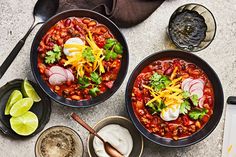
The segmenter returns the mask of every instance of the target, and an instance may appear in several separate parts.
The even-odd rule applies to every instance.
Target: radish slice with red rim
[[[193,90],[198,89],[202,89],[203,91],[204,85],[205,84],[200,83],[196,83],[190,86],[190,91]],[[191,83],[190,82],[190,84],[191,84]]]
[[[49,78],[49,83],[52,85],[60,85],[66,82],[67,78],[65,76],[58,73],[56,73],[52,74]]]
[[[197,98],[202,98],[203,96],[203,90],[198,88],[199,89],[195,89],[190,91],[191,95],[197,95],[199,97]]]
[[[50,70],[53,74],[56,73],[60,74],[66,77],[66,80],[68,78],[66,69],[63,68],[59,66],[52,66],[50,69]]]
[[[203,97],[199,99],[199,105],[197,105],[201,108],[203,108],[204,103],[205,99],[205,97]]]
[[[45,70],[45,74],[48,78],[49,77],[53,74],[47,67]]]
[[[70,70],[71,69],[66,69],[67,74],[68,78],[68,81],[74,81],[74,76]]]
[[[185,91],[189,91],[190,89],[190,81],[191,83],[193,79],[189,78],[187,79],[185,79],[182,83],[181,88]]]

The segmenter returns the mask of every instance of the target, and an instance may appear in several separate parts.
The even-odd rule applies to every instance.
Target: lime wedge
[[[34,102],[38,102],[42,100],[41,99],[33,87],[28,81],[29,80],[25,79],[22,84],[22,90],[23,94],[25,97],[29,97],[33,99]]]
[[[18,134],[23,136],[27,136],[33,133],[37,129],[38,125],[38,120],[37,116],[33,113],[29,111],[24,114],[18,117],[12,117],[10,120],[10,124],[12,129]]]
[[[24,114],[32,107],[33,103],[33,99],[31,98],[24,98],[18,101],[11,107],[10,111],[10,115],[14,117],[16,117],[20,116]]]
[[[14,103],[15,103],[23,98],[22,93],[18,90],[14,90],[9,97],[7,102],[6,105],[4,114],[7,115],[11,114],[10,113],[10,110]]]

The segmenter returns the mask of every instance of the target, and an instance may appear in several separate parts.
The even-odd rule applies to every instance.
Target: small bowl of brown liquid
[[[215,36],[216,30],[216,22],[214,17],[210,10],[203,6],[199,4],[192,3],[190,4],[186,4],[177,8],[170,18],[168,27],[167,32],[171,40],[175,45],[178,48],[182,50],[189,51],[199,51],[209,46],[210,44],[213,40]]]
[[[35,156],[38,157],[82,157],[83,155],[83,144],[81,139],[79,135],[72,129],[68,127],[62,126],[53,126],[44,131],[38,138],[36,142],[35,149]]]

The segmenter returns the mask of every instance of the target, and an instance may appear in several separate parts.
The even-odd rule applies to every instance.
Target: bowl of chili
[[[118,89],[122,83],[126,75],[128,67],[128,59],[129,57],[127,44],[123,35],[119,29],[114,23],[104,16],[94,11],[80,9],[78,10],[71,10],[60,13],[48,20],[40,29],[36,35],[32,44],[30,56],[31,68],[34,76],[37,82],[47,95],[60,104],[67,106],[80,108],[81,107],[91,107],[104,101],[113,95]]]
[[[126,89],[126,109],[134,125],[140,132],[144,136],[151,141],[157,144],[168,147],[185,147],[199,142],[208,136],[216,127],[220,120],[223,111],[224,99],[222,87],[221,83],[217,75],[207,62],[195,55],[187,52],[175,50],[167,50],[152,54],[139,63],[133,71],[129,79]]]

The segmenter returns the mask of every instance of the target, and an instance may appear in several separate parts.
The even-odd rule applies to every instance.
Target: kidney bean
[[[70,19],[66,19],[64,24],[67,28],[68,27],[71,25],[71,20]]]
[[[165,70],[164,74],[167,75],[171,75],[173,71],[173,67],[172,66],[170,67],[166,70]]]
[[[74,27],[76,30],[80,32],[81,30],[81,29],[79,25],[75,25]]]

